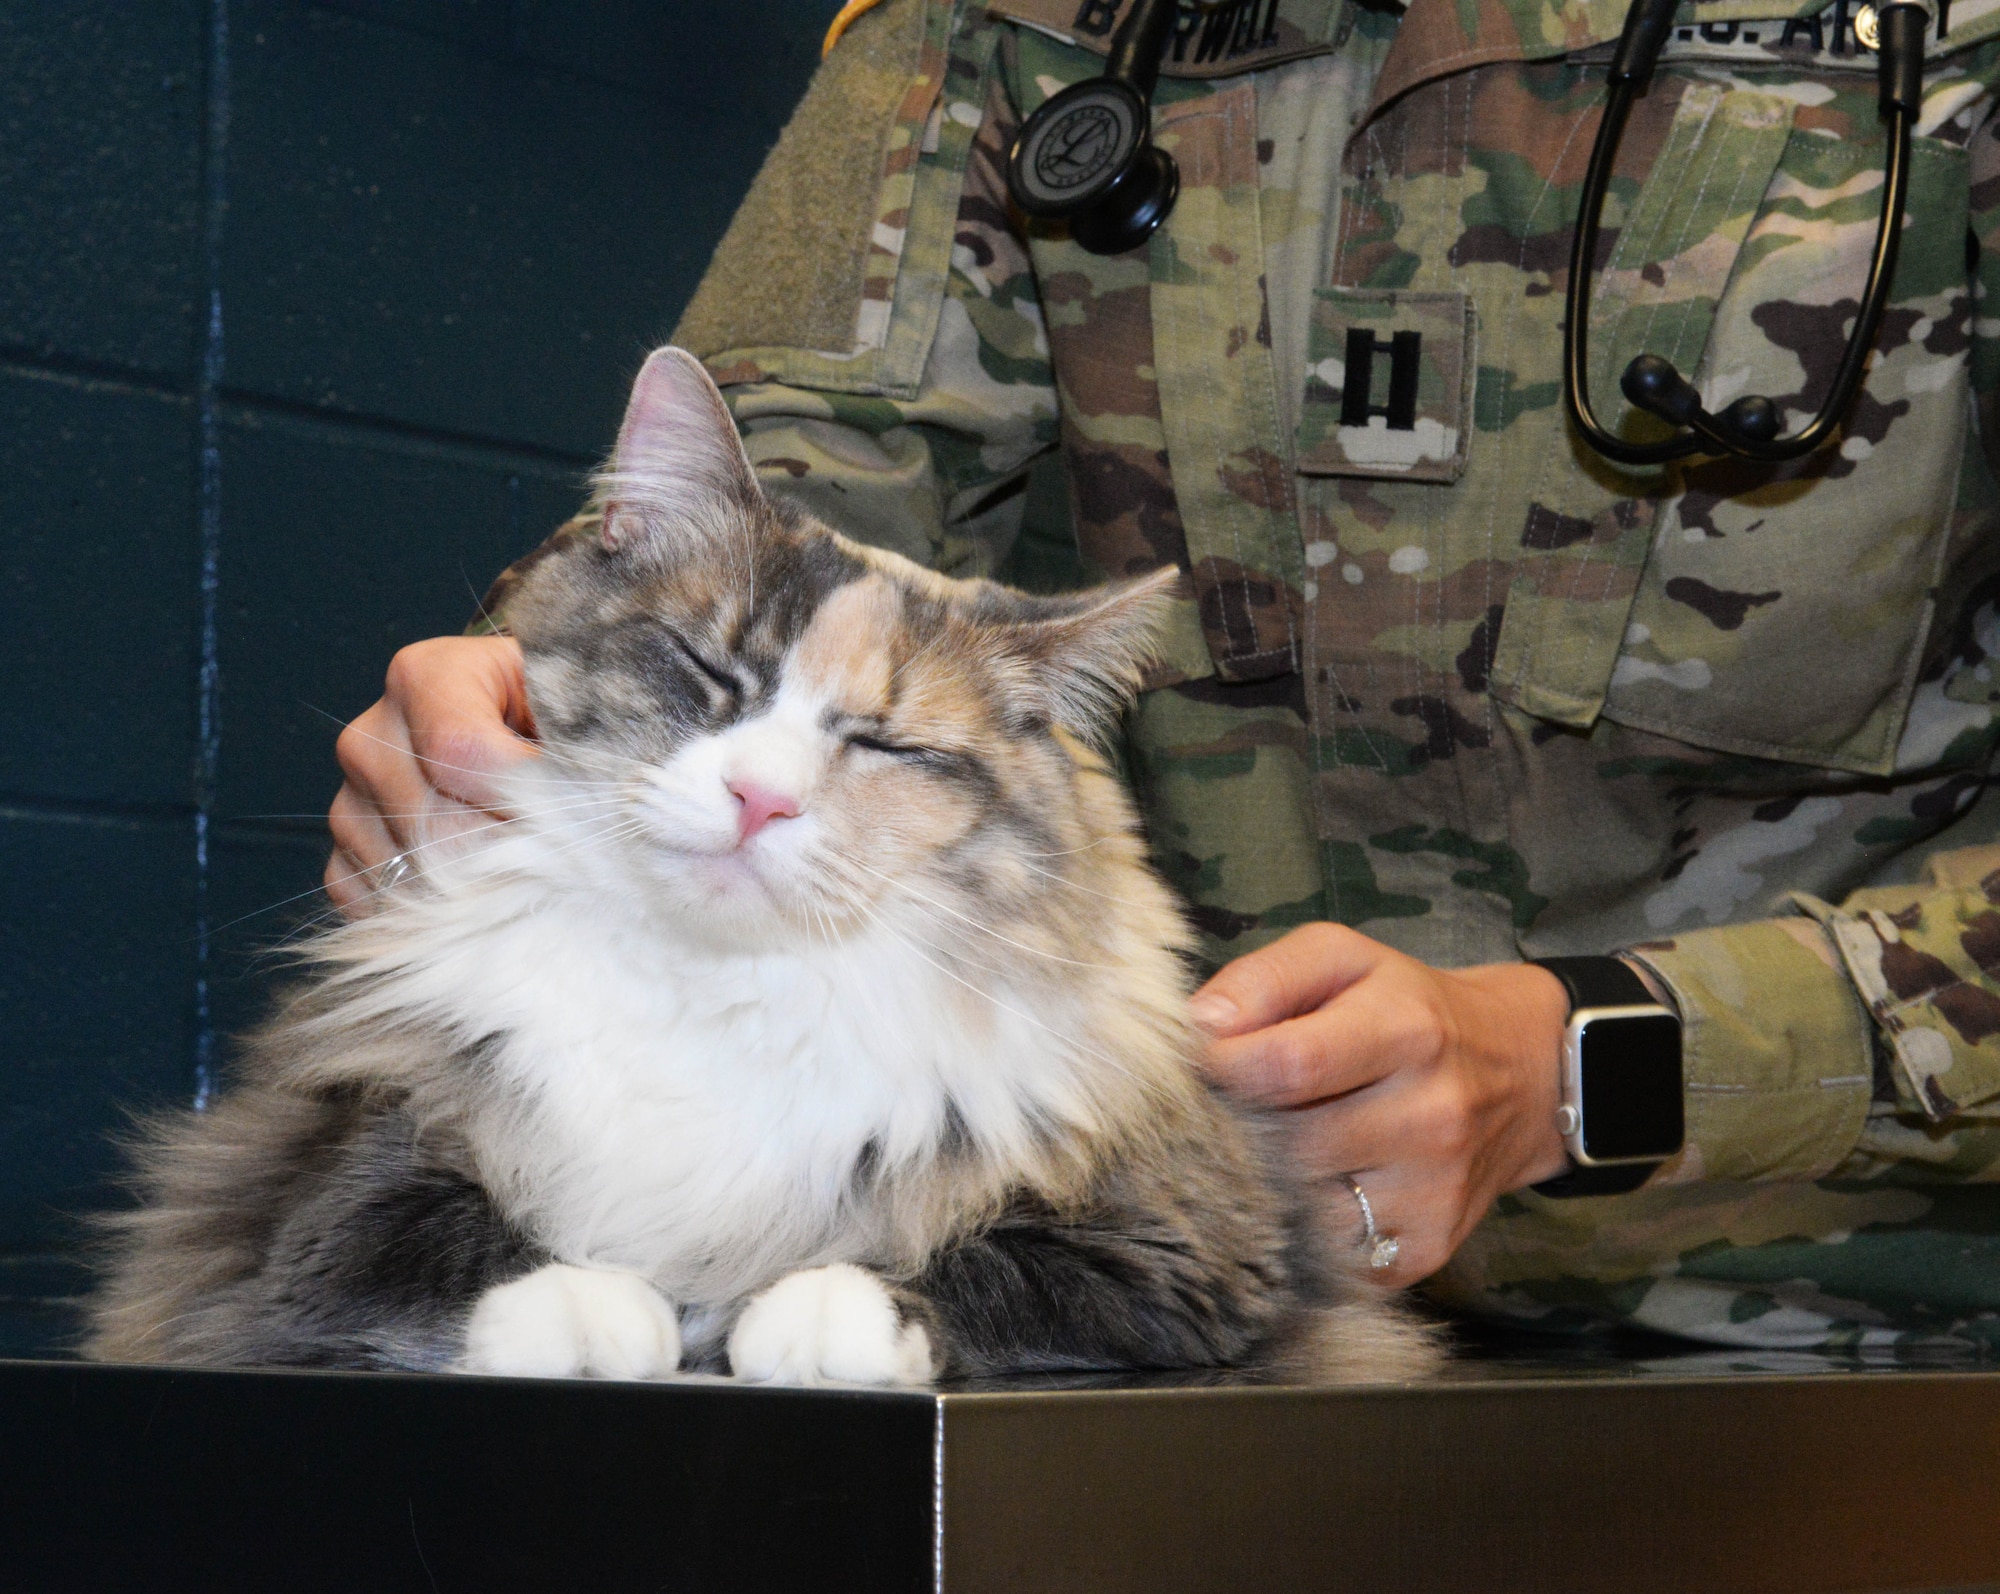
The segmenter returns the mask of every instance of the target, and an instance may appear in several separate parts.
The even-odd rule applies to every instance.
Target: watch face
[[[1579,1037],[1583,1151],[1592,1162],[1669,1156],[1680,1149],[1684,1136],[1680,1023],[1668,1014],[1593,1019],[1583,1025]]]

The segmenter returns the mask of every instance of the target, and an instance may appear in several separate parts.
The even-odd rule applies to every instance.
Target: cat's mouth
[[[776,900],[772,885],[749,848],[737,848],[723,853],[702,855],[697,866],[705,883],[710,884],[720,895],[735,898],[754,892],[767,899]]]
[[[762,908],[781,911],[791,905],[791,893],[786,889],[785,870],[756,843],[744,846],[705,846],[691,838],[654,835],[648,838],[657,871],[697,906],[706,905],[719,909]]]

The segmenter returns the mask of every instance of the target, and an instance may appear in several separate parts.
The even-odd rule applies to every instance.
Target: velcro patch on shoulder
[[[880,197],[895,148],[908,142],[912,121],[919,137],[941,86],[941,73],[925,70],[930,17],[943,0],[888,0],[858,20],[821,67],[730,226],[674,334],[675,342],[704,358],[729,350],[761,347],[794,348],[848,358],[863,340],[860,316]]]

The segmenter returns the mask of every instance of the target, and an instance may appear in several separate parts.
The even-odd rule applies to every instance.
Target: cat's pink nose
[[[771,791],[747,780],[731,779],[725,784],[739,802],[738,823],[738,845],[744,844],[774,819],[796,817],[801,810],[793,797]]]

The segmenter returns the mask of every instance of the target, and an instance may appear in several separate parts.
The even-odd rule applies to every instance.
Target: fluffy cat
[[[1332,1377],[1406,1376],[1433,1359],[1429,1336],[1339,1254],[1318,1251],[1260,1123],[1203,1084],[1185,1004],[1191,939],[1173,898],[1148,867],[1133,808],[1093,746],[1134,690],[1172,575],[1056,599],[945,577],[835,535],[795,505],[763,496],[720,397],[695,359],[667,348],[647,361],[600,488],[601,535],[552,544],[509,593],[543,751],[512,791],[515,818],[430,855],[420,879],[310,947],[311,977],[247,1048],[235,1087],[211,1107],[154,1125],[138,1149],[139,1208],[118,1219],[86,1353],[104,1359],[656,1377],[684,1367],[767,1381],[889,1384],[1010,1371],[1237,1366]]]

